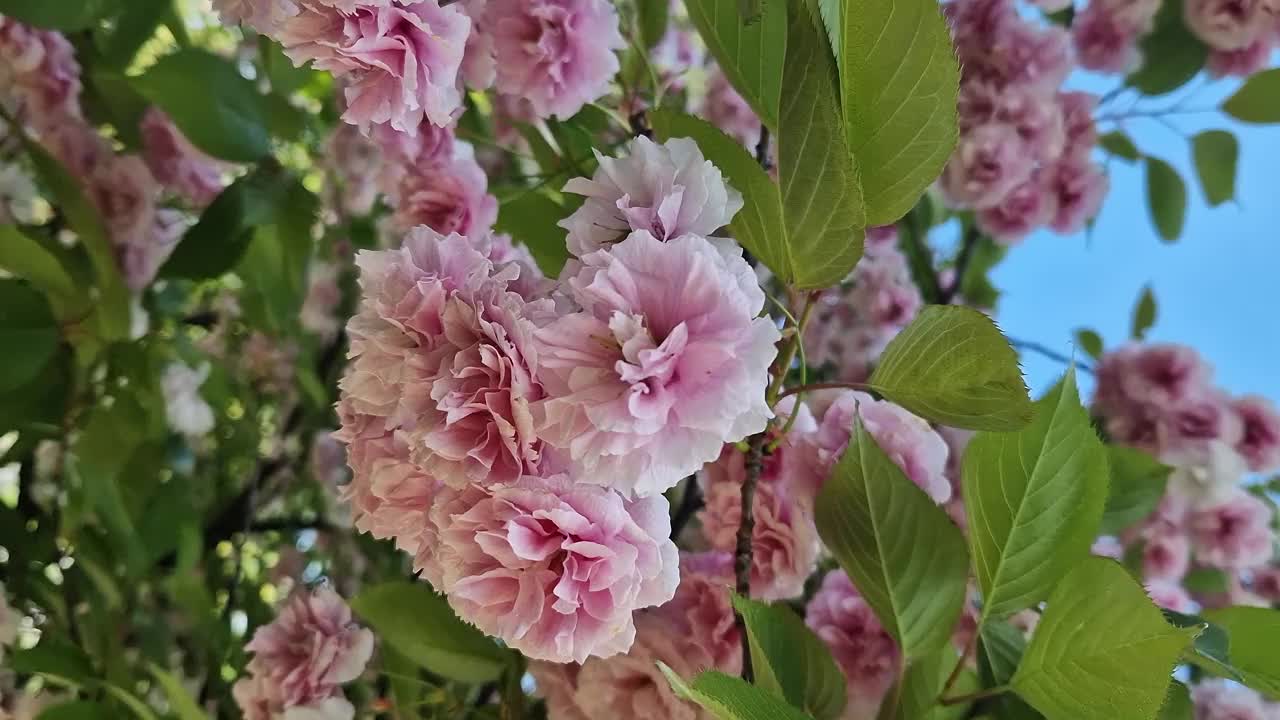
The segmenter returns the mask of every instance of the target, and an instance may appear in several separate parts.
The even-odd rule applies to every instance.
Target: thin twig
[[[981,231],[975,226],[971,226],[967,229],[955,262],[953,280],[948,287],[940,292],[939,304],[950,305],[958,295],[964,281],[965,274],[978,244],[982,237]]]
[[[1095,371],[1093,366],[1085,361],[1077,359],[1056,351],[1038,342],[1010,338],[1010,344],[1016,349],[1038,354],[1055,361],[1068,365],[1074,364],[1078,369],[1092,375]]]
[[[779,395],[777,399],[780,400],[791,395],[827,389],[849,389],[867,392],[870,388],[866,385],[861,383],[835,382],[824,382],[822,383],[814,383],[793,387],[786,390]]]
[[[1011,689],[1007,686],[1003,685],[963,695],[951,697],[943,697],[938,700],[943,705],[955,705],[975,702],[981,700],[999,696],[1007,693]]]
[[[973,651],[977,641],[977,633],[975,632],[973,636],[965,645],[962,653],[939,693],[939,702],[950,691],[959,677],[970,655]]]
[[[750,578],[753,562],[753,544],[754,522],[753,506],[756,487],[763,465],[763,448],[767,433],[762,432],[750,437],[745,462],[745,475],[741,490],[741,514],[737,534],[734,561],[736,592],[743,597],[750,597]],[[742,640],[743,655],[742,678],[749,683],[753,682],[754,675],[750,652],[745,641],[747,636],[745,619],[741,613],[735,611],[735,622]]]
[[[760,135],[755,150],[755,156],[758,163],[767,171],[771,169],[771,162],[768,154],[768,150],[770,139],[770,133],[768,127],[762,123],[760,130]]]

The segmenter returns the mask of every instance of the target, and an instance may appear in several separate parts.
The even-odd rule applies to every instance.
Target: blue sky
[[[1168,119],[1183,135],[1154,119],[1127,119],[1125,128],[1143,152],[1163,158],[1179,169],[1188,185],[1189,207],[1182,239],[1173,245],[1162,243],[1148,217],[1143,168],[1117,160],[1110,161],[1111,190],[1091,235],[1061,236],[1046,231],[1033,235],[1012,250],[993,274],[993,282],[1004,291],[996,315],[1009,336],[1046,345],[1071,355],[1073,329],[1088,326],[1100,332],[1110,349],[1128,338],[1131,311],[1144,285],[1151,284],[1158,302],[1158,319],[1147,339],[1194,345],[1215,366],[1217,383],[1233,393],[1254,392],[1280,402],[1280,320],[1280,182],[1280,125],[1250,127],[1217,112],[1170,115]],[[1241,145],[1236,202],[1210,208],[1205,201],[1191,162],[1189,136],[1212,127],[1234,131]],[[1213,108],[1239,84],[1233,81],[1210,82],[1202,76],[1188,85],[1187,109]],[[1024,353],[1024,368],[1034,393],[1051,385],[1064,368],[1060,363]],[[1071,85],[1103,94],[1118,84],[1116,79],[1074,78]],[[1171,107],[1185,94],[1181,91],[1170,96],[1144,100],[1139,107],[1153,109]],[[1131,92],[1107,109],[1124,110],[1132,104]]]

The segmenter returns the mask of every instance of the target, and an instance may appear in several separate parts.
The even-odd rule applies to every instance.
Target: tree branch
[[[762,123],[760,130],[760,136],[755,149],[755,156],[757,161],[766,172],[771,169],[771,162],[768,153],[770,134],[768,127]]]
[[[766,433],[762,432],[749,438],[745,464],[745,475],[741,490],[741,514],[737,535],[734,562],[736,593],[744,597],[750,597],[750,579],[753,562],[753,543],[754,523],[753,506],[756,487],[763,465],[763,451]],[[754,676],[748,643],[745,619],[740,612],[735,612],[735,623],[739,631],[743,654],[742,677],[747,682],[753,682]]]
[[[981,239],[982,233],[975,226],[971,226],[967,229],[955,262],[953,280],[948,287],[940,291],[939,304],[950,305],[958,295],[963,285],[965,275],[977,245]]]
[[[704,506],[704,501],[695,475],[685,479],[685,487],[680,504],[672,519],[670,536],[673,541],[677,540],[683,530],[696,512]]]
[[[1018,350],[1035,353],[1055,361],[1068,365],[1074,364],[1078,369],[1093,375],[1096,369],[1086,361],[1079,360],[1056,351],[1038,342],[1021,340],[1013,338],[1009,338],[1010,345]]]

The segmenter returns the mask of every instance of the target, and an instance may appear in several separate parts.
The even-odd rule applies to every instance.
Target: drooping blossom
[[[223,21],[229,24],[243,24],[248,25],[264,33],[268,33],[299,14],[300,10],[297,0],[213,0],[214,9],[218,11]]]
[[[831,469],[848,446],[857,418],[879,446],[910,480],[923,490],[939,505],[950,500],[952,489],[947,476],[948,445],[926,421],[887,400],[875,400],[868,394],[856,391],[839,391],[822,415],[816,432],[802,440],[808,446],[814,477],[819,484],[825,480]]]
[[[1236,445],[1236,449],[1246,460],[1251,472],[1266,473],[1280,469],[1280,414],[1269,400],[1260,396],[1248,395],[1237,398],[1232,401],[1232,406],[1242,425],[1241,439]]]
[[[805,583],[816,567],[820,546],[813,514],[812,482],[807,481],[799,451],[790,440],[785,440],[764,458],[753,498],[752,564],[750,582],[752,597],[768,601],[797,597],[803,593]],[[742,488],[746,477],[745,452],[732,445],[726,445],[718,460],[705,466],[697,477],[706,503],[698,515],[703,536],[711,548],[721,552],[729,570],[742,514]]]
[[[543,396],[533,373],[537,365],[529,315],[547,311],[550,299],[533,305],[506,289],[506,282],[517,279],[519,268],[511,262],[497,269],[468,239],[458,235],[443,236],[423,226],[409,233],[400,249],[360,253],[357,258],[363,295],[359,312],[348,325],[352,361],[340,385],[356,426],[343,428],[348,435],[367,424],[360,416],[378,417],[382,433],[400,429],[415,463],[438,480],[459,487],[470,482],[508,482],[537,467],[540,444],[535,435],[530,404]]]
[[[449,125],[461,109],[462,95],[457,84],[471,20],[455,6],[440,7],[439,0],[398,0],[394,3],[367,1],[337,7],[320,3],[299,3],[297,14],[272,26],[256,28],[279,41],[292,62],[299,65],[310,61],[317,70],[327,71],[343,81],[346,107],[343,120],[363,128],[384,123],[401,132],[414,134],[425,116],[433,125]]]
[[[197,208],[204,208],[223,190],[222,165],[194,146],[178,128],[164,111],[153,106],[147,110],[139,124],[143,145],[143,153],[147,166],[157,181],[188,201]]]
[[[1206,62],[1206,68],[1211,75],[1217,77],[1235,76],[1240,77],[1247,77],[1268,67],[1273,50],[1280,42],[1280,32],[1274,37],[1262,37],[1242,48],[1233,50],[1223,50],[1211,49]]]
[[[487,487],[471,506],[442,518],[438,554],[443,573],[440,587],[461,617],[531,658],[557,662],[582,662],[591,656],[605,657],[627,651],[635,637],[633,611],[667,602],[678,584],[678,554],[670,535],[668,502],[659,495],[628,501],[614,491],[565,475],[547,477],[526,476],[510,484]]]
[[[1192,512],[1188,522],[1194,553],[1197,561],[1209,566],[1226,569],[1242,569],[1263,565],[1271,559],[1273,552],[1274,534],[1271,528],[1273,510],[1263,501],[1242,488],[1237,488],[1230,498],[1221,504]]]
[[[1189,568],[1191,551],[1189,538],[1184,533],[1167,530],[1148,535],[1143,548],[1143,576],[1149,580],[1161,580],[1171,582],[1175,584],[1185,576]]]
[[[761,122],[749,104],[737,91],[717,64],[710,70],[707,81],[707,88],[698,110],[698,114],[749,149],[754,151],[759,142],[761,130]]]
[[[463,58],[460,70],[460,76],[465,85],[476,90],[483,90],[492,86],[495,81],[497,70],[493,35],[486,29],[489,20],[486,16],[488,0],[460,0],[460,8],[471,20],[471,31],[467,37]]]
[[[166,367],[161,378],[161,386],[165,401],[166,417],[171,428],[177,432],[192,437],[201,437],[213,429],[215,421],[212,409],[199,393],[199,389],[209,375],[210,368],[206,363],[196,370],[180,362],[175,362]]]
[[[71,43],[60,33],[38,29],[24,24],[12,18],[0,16],[0,66],[4,66],[11,83],[11,91],[17,103],[16,115],[31,125],[43,139],[57,128],[75,125],[78,133],[94,133],[84,124],[80,104],[81,70]]]
[[[488,33],[492,34],[497,64],[495,86],[500,93],[527,99],[537,116],[569,119],[585,105],[603,96],[620,65],[615,52],[627,46],[620,32],[617,12],[608,0],[488,0],[484,24]]]
[[[1071,27],[1071,34],[1076,56],[1081,66],[1092,71],[1115,74],[1127,74],[1139,68],[1143,62],[1143,57],[1138,45],[1139,39],[1149,31],[1151,18],[1136,18],[1140,21],[1135,24],[1130,15],[1118,12],[1111,6],[1117,3],[1095,1],[1088,4],[1076,15]]]
[[[159,186],[143,159],[136,155],[120,155],[99,166],[89,180],[89,193],[116,245],[138,245],[150,232],[154,222]]]
[[[258,628],[245,650],[254,654],[247,667],[249,676],[238,681],[233,689],[233,695],[247,719],[350,720],[355,712],[343,695],[340,686],[358,678],[370,660],[374,644],[374,633],[355,624],[350,609],[337,593],[325,586],[313,592],[301,591],[294,594],[271,623]]]
[[[948,201],[958,206],[980,209],[996,205],[1011,191],[1029,178],[1034,168],[1034,158],[1014,127],[1001,123],[989,123],[975,128],[961,138],[941,177],[941,187]]]
[[[1099,366],[1096,399],[1105,412],[1124,411],[1126,405],[1137,403],[1149,404],[1157,408],[1169,408],[1207,387],[1211,379],[1211,370],[1195,350],[1185,346],[1170,344],[1150,344],[1152,345],[1126,347],[1105,356]]]
[[[581,311],[562,316],[538,331],[540,377],[548,398],[538,404],[539,432],[548,443],[566,451],[583,481],[611,486],[626,494],[646,495],[663,491],[718,456],[723,445],[763,430],[772,414],[763,399],[780,334],[769,318],[759,317],[765,299],[751,269],[737,251],[690,234],[663,241],[640,229],[612,247],[583,256],[581,271],[567,282]]]
[[[589,659],[581,665],[532,662],[529,669],[548,705],[549,716],[561,720],[587,720],[603,711],[616,720],[646,720],[650,718],[669,718],[681,720],[711,720],[711,714],[694,704],[677,698],[655,663],[662,662],[685,678],[709,669],[737,675],[741,669],[742,648],[725,583],[699,571],[697,559],[682,563],[681,581],[674,598],[668,604],[636,614],[636,641],[625,655]]]
[[[1098,97],[1091,93],[1080,91],[1058,92],[1057,103],[1063,119],[1064,141],[1064,156],[1087,156],[1097,142],[1097,128],[1093,115],[1098,103]]]
[[[742,194],[727,184],[719,169],[703,156],[696,143],[688,138],[675,138],[659,145],[646,137],[638,137],[631,141],[616,159],[597,154],[599,167],[591,179],[573,178],[566,184],[564,190],[587,198],[581,207],[559,224],[569,232],[567,242],[569,251],[579,257],[621,241],[634,231],[645,230],[661,241],[688,234],[710,237],[725,226],[743,206]]]
[[[686,80],[689,70],[703,65],[706,57],[706,50],[694,29],[676,21],[668,22],[666,31],[659,43],[651,51],[650,60],[661,81],[673,90],[683,90],[686,86]],[[678,7],[679,3],[674,0],[670,4],[673,11]],[[717,124],[715,120],[710,121]]]
[[[824,577],[820,588],[806,606],[805,622],[831,650],[834,659],[845,675],[848,689],[848,704],[844,717],[852,718],[873,717],[885,694],[896,679],[902,659],[900,649],[845,573],[841,570],[833,570]]]

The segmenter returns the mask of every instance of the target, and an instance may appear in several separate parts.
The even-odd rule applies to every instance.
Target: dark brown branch
[[[958,253],[954,267],[954,278],[947,288],[940,291],[939,304],[951,304],[958,296],[963,285],[966,274],[976,248],[982,237],[982,233],[975,226],[971,226],[967,230]]]
[[[766,434],[762,432],[749,437],[747,454],[745,460],[745,475],[741,491],[741,515],[737,533],[734,560],[736,591],[741,597],[751,597],[750,580],[753,561],[753,545],[754,519],[753,506],[756,487],[763,467],[763,452]],[[749,683],[754,679],[752,662],[748,646],[745,619],[740,612],[735,612],[735,623],[739,631],[743,653],[742,678]]]
[[[697,511],[703,507],[704,503],[700,488],[696,477],[692,476],[685,480],[685,488],[679,505],[672,519],[670,536],[673,541],[678,540],[681,533]]]
[[[762,123],[760,130],[760,136],[755,149],[755,156],[758,163],[767,171],[771,169],[771,161],[768,153],[770,138],[770,133],[768,127]]]

